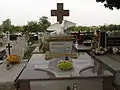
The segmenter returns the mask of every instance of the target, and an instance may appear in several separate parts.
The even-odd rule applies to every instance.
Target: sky
[[[11,19],[12,24],[17,25],[26,25],[28,21],[35,21],[39,20],[39,18],[43,16],[47,16],[49,21],[52,23],[56,23],[56,17],[51,16],[51,12],[50,14],[51,9],[56,9],[56,4],[59,3],[64,3],[64,9],[69,9],[70,11],[70,15],[71,16],[63,18],[66,20],[71,21],[77,24],[78,25],[87,26],[91,26],[95,25],[95,26],[107,24],[120,24],[120,10],[115,10],[117,9],[111,10],[109,9],[104,7],[103,3],[97,3],[96,0],[0,0],[0,24],[5,20],[9,18],[10,19]]]

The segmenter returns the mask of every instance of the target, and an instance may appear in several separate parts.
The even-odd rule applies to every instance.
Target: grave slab
[[[112,58],[106,55],[102,55],[98,56],[93,54],[94,53],[89,54],[94,58],[96,59],[94,60],[96,60],[100,63],[102,64],[108,69],[112,72],[114,73],[114,72],[118,71],[119,73],[120,69],[120,63]]]
[[[22,63],[14,65],[10,70],[6,70],[6,64],[4,61],[4,63],[0,65],[0,90],[14,90],[15,88],[14,83],[16,79],[23,69],[27,63],[27,62]]]
[[[108,56],[114,59],[120,63],[120,55],[118,54],[107,54]]]
[[[90,55],[94,58],[95,58],[96,63],[97,61],[96,66],[98,66],[98,68],[101,72],[107,69],[107,70],[111,71],[114,75],[114,82],[115,90],[120,90],[120,59],[119,61],[120,56],[118,55],[113,54],[109,54],[97,56],[92,53]]]
[[[87,46],[75,44],[73,45],[77,51],[82,52],[87,52],[91,50],[91,47],[89,46]]]
[[[14,82],[20,73],[27,63],[27,61],[26,60],[21,60],[23,61],[19,64],[17,64],[11,67],[10,70],[7,70],[6,67],[6,62],[4,61],[0,66],[0,90],[14,90],[15,89]],[[22,59],[24,52],[25,45],[25,41],[23,37],[19,37],[17,41],[10,41],[10,43],[12,46],[11,54],[15,54],[20,56],[21,58]],[[3,49],[5,49],[8,55],[8,49],[7,51],[6,46],[4,46]]]
[[[60,71],[56,72],[56,74],[50,71],[47,71],[42,68],[46,68],[47,68],[47,63],[50,61],[45,61],[45,55],[43,54],[33,54],[33,55],[27,65],[18,79],[19,90],[40,90],[38,89],[45,90],[49,90],[51,87],[51,90],[66,90],[65,88],[66,86],[70,86],[71,89],[74,83],[77,83],[79,88],[80,88],[81,86],[82,90],[89,90],[86,87],[86,84],[89,89],[90,90],[113,90],[112,88],[112,75],[109,71],[105,71],[102,75],[97,75],[96,73],[92,73],[92,71],[90,70],[87,71],[80,74],[80,75],[76,72],[77,74],[68,75],[69,73],[70,72],[63,73],[61,72],[60,74]],[[90,58],[90,56],[86,54],[81,54],[78,60],[75,61],[77,65],[78,66],[76,70],[79,72],[79,70],[85,66],[86,66],[93,63],[92,61],[91,63],[92,58]],[[37,65],[40,67],[41,67],[41,70],[35,70],[35,65]],[[54,86],[54,88],[51,86],[53,85],[48,82],[52,82]],[[86,83],[84,82],[88,82],[84,85],[82,85],[82,83]],[[43,66],[40,66],[37,64],[41,64]],[[38,84],[35,84],[37,80]],[[62,88],[58,88],[58,86],[60,87]],[[107,87],[107,86],[111,86],[111,87]],[[103,80],[104,82],[104,83],[102,82]],[[77,63],[80,62],[82,63]],[[105,83],[108,82],[110,83]],[[84,60],[81,60],[82,59]],[[77,80],[79,81],[76,81]]]

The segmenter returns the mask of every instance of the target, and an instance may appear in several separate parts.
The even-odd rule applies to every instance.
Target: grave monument
[[[36,83],[40,86],[38,86],[38,90],[89,90],[113,90],[112,82],[113,80],[113,75],[109,72],[105,72],[101,74],[97,73],[97,69],[94,73],[94,69],[93,60],[87,53],[80,53],[80,56],[78,56],[78,59],[71,59],[72,53],[72,48],[73,40],[72,36],[67,35],[63,32],[64,28],[64,23],[63,26],[61,28],[61,32],[59,33],[53,34],[47,37],[46,39],[48,42],[48,47],[49,49],[47,53],[45,54],[33,54],[31,58],[25,68],[22,72],[18,78],[17,82],[19,86],[18,87],[19,90],[36,90],[33,85],[33,89],[31,89],[31,84],[33,84],[35,83],[30,81],[41,81]],[[63,12],[63,3],[58,3],[57,9],[59,9],[58,11],[54,10],[52,10],[52,16],[57,16],[57,20],[61,25],[63,22],[63,16],[67,16],[69,12],[67,9],[66,13],[64,10]],[[49,57],[49,60],[45,60],[46,57],[48,59],[48,56],[53,56],[51,57],[53,58]]]
[[[63,10],[63,3],[57,3],[57,10],[51,10],[51,16],[57,16],[58,26],[54,27],[58,30],[55,31],[59,30],[60,31],[55,34],[49,36],[46,40],[48,41],[49,45],[48,44],[49,48],[49,53],[46,54],[46,59],[56,56],[63,56],[67,55],[71,56],[70,55],[72,56],[72,50],[73,40],[74,40],[72,36],[70,35],[66,35],[64,32],[64,28],[70,25],[64,25],[67,23],[64,23],[69,21],[64,21],[63,18],[65,16],[69,16],[69,10]],[[56,27],[60,26],[59,27],[59,28]]]
[[[119,60],[120,56],[119,53],[120,41],[120,37],[118,32],[117,35],[112,34],[108,35],[107,36],[105,31],[101,31],[100,34],[99,43],[100,41],[100,47],[101,47],[103,48],[99,48],[98,53],[92,53],[91,51],[90,55],[94,58],[95,58],[95,64],[99,71],[97,72],[101,72],[103,73],[106,69],[113,73],[114,77],[114,82],[113,82],[115,90],[120,90],[120,58]],[[102,52],[104,53],[100,53],[100,51]],[[106,48],[106,52],[105,50]]]

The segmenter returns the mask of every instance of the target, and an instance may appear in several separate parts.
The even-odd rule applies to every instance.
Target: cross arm
[[[57,10],[51,10],[51,16],[57,16]]]
[[[69,16],[69,10],[64,10],[63,16]]]

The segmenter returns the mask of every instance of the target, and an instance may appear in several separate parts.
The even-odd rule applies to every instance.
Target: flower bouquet
[[[58,62],[57,66],[60,70],[64,71],[68,71],[74,68],[73,67],[72,61],[66,60],[60,60],[62,61]]]
[[[96,48],[94,52],[95,54],[96,55],[104,55],[106,51],[104,48],[100,47],[98,48]]]

